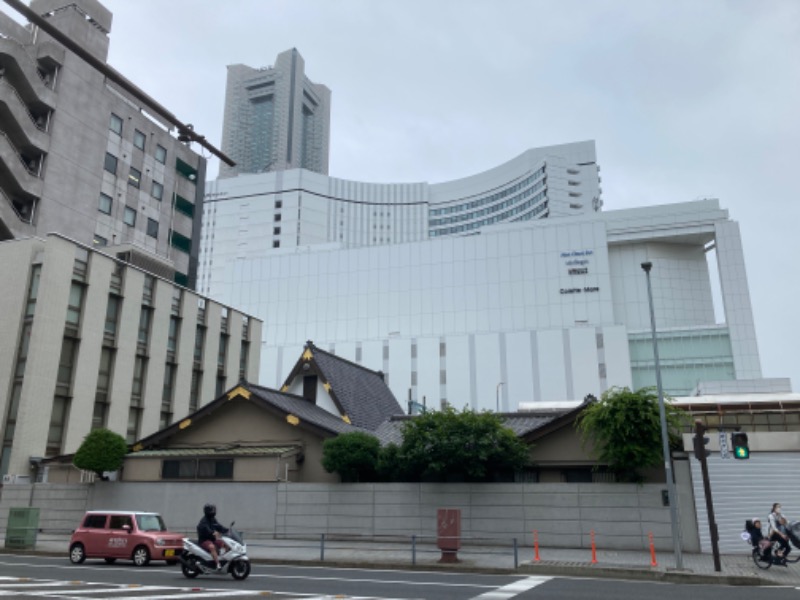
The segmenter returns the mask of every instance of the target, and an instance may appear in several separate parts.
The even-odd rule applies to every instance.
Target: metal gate
[[[748,460],[721,459],[719,452],[713,452],[708,458],[709,476],[716,519],[719,532],[719,545],[721,553],[739,554],[749,552],[749,547],[741,538],[745,520],[759,516],[766,530],[768,514],[774,502],[780,502],[787,517],[791,520],[800,520],[800,452],[753,452]],[[690,457],[692,482],[699,532],[701,552],[710,553],[711,549],[702,479],[699,460]]]

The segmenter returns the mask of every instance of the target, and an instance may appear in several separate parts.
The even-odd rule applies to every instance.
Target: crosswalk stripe
[[[120,600],[126,598],[141,600],[167,600],[183,598],[198,598],[209,597],[222,598],[230,596],[257,595],[259,591],[217,589],[203,592],[190,592],[179,594],[155,595],[141,596],[141,595],[117,597]]]
[[[502,587],[480,595],[471,600],[502,600],[507,599],[527,591],[552,579],[552,577],[542,576],[532,576],[512,583]]]

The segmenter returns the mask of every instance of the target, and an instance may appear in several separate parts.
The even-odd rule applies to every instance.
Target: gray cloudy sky
[[[375,182],[446,181],[492,168],[531,147],[590,139],[596,140],[606,210],[717,197],[741,227],[764,376],[792,376],[794,388],[800,390],[800,314],[800,273],[798,175],[800,164],[800,3],[795,0],[591,0],[335,0],[101,0],[114,14],[109,63],[219,146],[227,64],[270,65],[279,52],[295,46],[305,58],[308,77],[332,89],[330,173],[336,177]]]

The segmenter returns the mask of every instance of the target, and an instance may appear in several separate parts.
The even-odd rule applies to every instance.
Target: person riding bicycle
[[[780,550],[776,551],[776,555],[785,559],[791,551],[791,547],[788,540],[788,536],[786,531],[787,519],[783,516],[780,503],[774,503],[769,518],[769,537],[770,541],[777,541],[780,546]]]
[[[220,535],[228,533],[228,529],[219,524],[216,519],[216,506],[208,502],[203,508],[204,517],[199,522],[197,526],[199,545],[210,553],[214,561],[214,565],[217,570],[221,569],[218,557],[219,552],[227,547],[219,537]]]

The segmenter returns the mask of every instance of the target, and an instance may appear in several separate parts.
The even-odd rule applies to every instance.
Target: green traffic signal
[[[748,442],[748,437],[746,433],[742,432],[734,432],[732,435],[732,440],[734,451],[734,457],[737,459],[749,459],[750,452]]]

